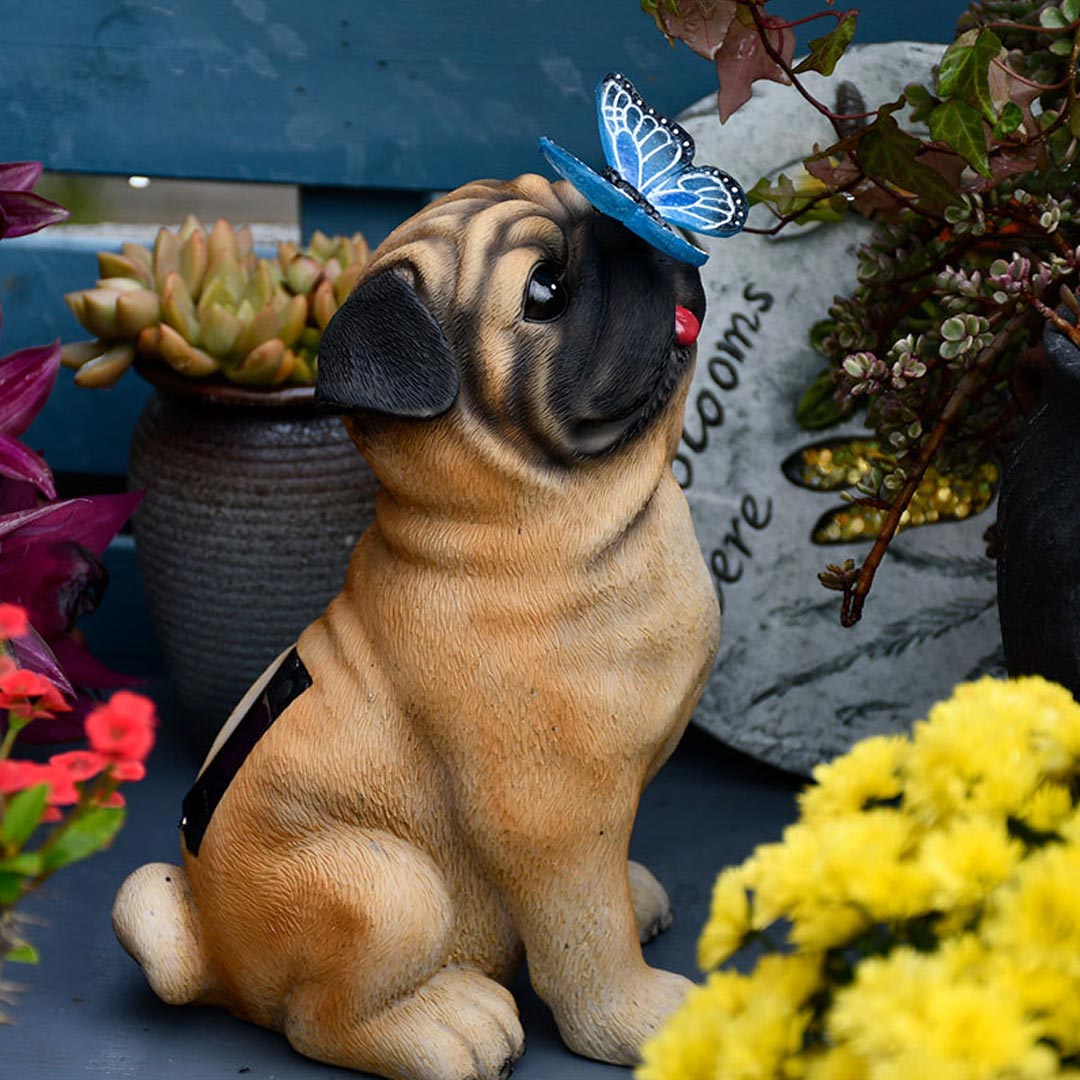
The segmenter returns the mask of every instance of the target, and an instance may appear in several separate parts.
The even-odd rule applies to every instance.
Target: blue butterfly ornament
[[[597,210],[619,221],[641,238],[676,260],[700,266],[707,262],[708,254],[676,233],[673,225],[709,236],[732,236],[745,226],[749,206],[742,187],[728,174],[711,166],[694,166],[694,141],[681,126],[654,111],[642,98],[628,79],[618,73],[607,74],[597,87],[597,105],[600,136],[607,167],[599,174],[545,136],[539,139],[540,149],[549,164],[578,190]]]

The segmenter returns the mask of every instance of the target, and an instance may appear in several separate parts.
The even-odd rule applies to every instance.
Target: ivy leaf
[[[981,175],[987,177],[991,176],[983,117],[975,108],[960,100],[950,99],[935,108],[928,118],[928,124],[931,136],[935,141],[941,142],[953,149]]]
[[[815,71],[827,76],[832,74],[837,62],[844,53],[854,36],[858,11],[851,10],[843,13],[835,28],[829,33],[819,38],[813,39],[809,42],[810,54],[794,69],[797,74],[809,71]]]
[[[955,201],[956,194],[937,172],[919,162],[916,157],[923,144],[918,139],[901,131],[891,114],[880,110],[876,122],[864,131],[858,150],[859,162],[867,175],[881,182],[892,185],[922,198],[935,207],[942,207]]]
[[[117,808],[98,807],[87,811],[73,821],[57,838],[56,842],[43,852],[45,869],[51,871],[89,856],[107,845],[118,832],[124,821],[124,810]]]
[[[719,83],[718,103],[721,122],[725,121],[750,98],[753,83],[761,78],[785,84],[789,81],[784,71],[766,52],[756,27],[751,20],[749,25],[737,16],[732,22],[721,46],[714,57]],[[787,63],[791,62],[795,47],[795,32],[786,26],[767,27],[765,32],[774,51]]]
[[[1016,131],[1024,121],[1023,110],[1015,102],[1009,101],[1004,107],[994,126],[994,135],[1000,139]]]
[[[1061,6],[1061,11],[1068,23],[1071,23],[1080,18],[1080,0],[1063,0]]]
[[[958,37],[947,49],[941,60],[938,76],[938,93],[943,98],[956,98],[979,110],[988,121],[994,122],[996,115],[991,93],[989,69],[992,61],[1004,52],[1000,39],[989,29],[967,31]]]
[[[713,60],[723,43],[736,13],[738,5],[736,0],[694,0],[681,4],[666,2],[660,5],[654,0],[646,10],[655,18],[659,27],[670,41],[677,39],[682,41],[697,54],[708,60]]]
[[[7,800],[0,826],[0,839],[5,847],[20,848],[32,834],[39,823],[45,808],[50,786],[43,784],[38,784],[17,793]]]
[[[926,87],[918,83],[912,83],[905,87],[904,94],[905,100],[912,110],[910,118],[913,123],[925,121],[928,115],[938,103],[938,99],[933,96]]]

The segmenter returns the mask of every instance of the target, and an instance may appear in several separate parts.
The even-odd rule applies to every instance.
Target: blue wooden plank
[[[9,4],[3,21],[4,61],[0,68],[0,142],[5,158],[43,158],[52,169],[297,182],[307,184],[427,190],[448,189],[476,176],[505,176],[541,167],[535,139],[544,132],[585,153],[596,143],[591,88],[608,68],[625,69],[661,110],[676,111],[715,89],[714,68],[682,47],[670,49],[634,0],[522,0],[509,6],[487,0],[386,4],[325,0],[300,5],[288,0],[194,0],[178,6],[141,0],[54,0],[46,4]],[[947,37],[963,4],[958,0],[914,0],[904,5],[872,5],[863,15],[859,40]],[[778,13],[806,14],[806,3],[785,0]]]

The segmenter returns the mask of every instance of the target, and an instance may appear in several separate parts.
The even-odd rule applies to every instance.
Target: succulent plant
[[[323,329],[356,282],[368,259],[368,247],[362,235],[331,238],[317,231],[306,249],[282,242],[274,259],[256,257],[249,227],[234,228],[220,219],[209,232],[191,215],[176,233],[162,227],[152,249],[126,242],[121,253],[99,252],[99,278],[95,288],[70,293],[64,298],[79,322],[96,336],[96,340],[65,345],[62,353],[64,365],[76,369],[75,383],[87,387],[111,386],[139,356],[192,378],[220,376],[235,383],[253,385],[311,384],[315,379],[317,350]]]

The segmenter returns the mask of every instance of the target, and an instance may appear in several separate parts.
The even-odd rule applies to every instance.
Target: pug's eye
[[[524,318],[528,321],[546,322],[558,318],[565,309],[568,297],[567,289],[560,269],[549,263],[541,263],[534,270],[530,278],[525,292],[524,305]]]

